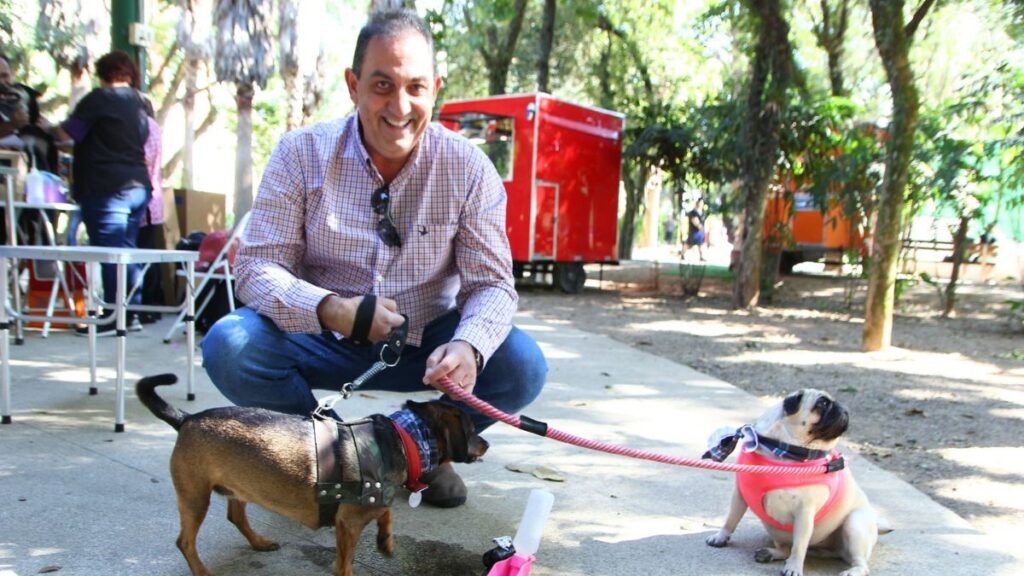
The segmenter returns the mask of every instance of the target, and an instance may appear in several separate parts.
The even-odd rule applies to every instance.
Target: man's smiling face
[[[429,123],[436,96],[441,85],[441,79],[435,76],[431,48],[425,39],[417,32],[409,30],[392,37],[376,37],[370,40],[367,46],[359,77],[350,69],[346,71],[346,79],[351,98],[357,109],[362,130],[363,141],[376,167],[386,179],[393,178],[401,169],[419,142]]]

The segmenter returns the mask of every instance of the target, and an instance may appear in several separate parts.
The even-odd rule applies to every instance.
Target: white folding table
[[[124,432],[124,379],[127,335],[126,318],[128,311],[179,312],[186,309],[187,361],[187,399],[194,400],[194,353],[195,345],[194,322],[194,264],[198,259],[197,251],[114,248],[91,246],[13,246],[0,245],[0,299],[0,355],[2,362],[0,369],[0,423],[11,423],[11,397],[9,332],[12,320],[41,321],[68,324],[87,324],[90,362],[90,394],[98,393],[96,378],[96,325],[115,322],[116,334],[116,357],[115,432]],[[88,318],[42,316],[30,315],[8,304],[9,286],[7,281],[10,262],[21,260],[115,264],[117,272],[113,319],[97,319],[96,306],[92,299],[94,276],[90,266],[86,266],[87,301]],[[127,293],[127,264],[184,263],[186,268],[187,285],[185,301],[178,306],[128,305],[126,301]]]

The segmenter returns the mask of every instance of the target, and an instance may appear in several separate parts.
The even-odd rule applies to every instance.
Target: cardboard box
[[[210,232],[225,229],[225,196],[219,193],[205,192],[181,189],[174,189],[174,199],[180,235],[185,236],[193,231]]]

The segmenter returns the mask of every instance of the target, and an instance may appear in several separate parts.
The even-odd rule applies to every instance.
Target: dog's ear
[[[784,412],[787,416],[791,416],[795,414],[800,410],[800,406],[803,399],[803,391],[798,391],[786,397],[783,403],[783,408]]]
[[[460,409],[453,407],[453,410],[445,410],[443,416],[445,423],[443,427],[445,439],[451,459],[456,462],[464,463],[469,461],[469,439],[472,435],[472,424],[468,416]],[[469,429],[465,426],[469,420]]]

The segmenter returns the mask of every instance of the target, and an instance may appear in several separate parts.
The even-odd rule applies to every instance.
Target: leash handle
[[[380,348],[378,354],[379,359],[365,372],[352,381],[341,385],[340,394],[342,399],[348,399],[354,391],[361,387],[364,383],[386,369],[395,366],[399,361],[407,340],[409,320],[407,316],[403,314],[403,323],[391,331],[387,337],[379,344]]]

